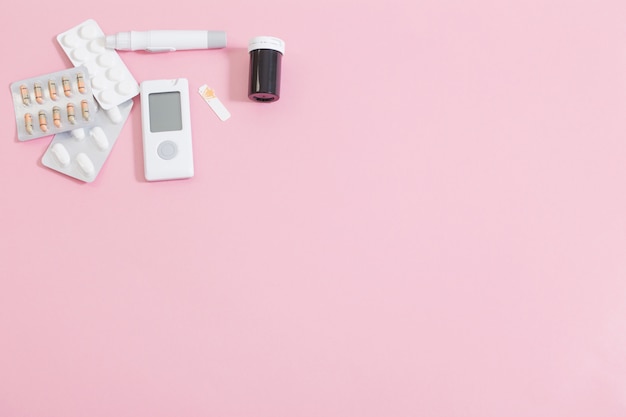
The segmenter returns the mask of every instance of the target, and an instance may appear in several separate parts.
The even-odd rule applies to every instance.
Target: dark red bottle
[[[248,48],[250,57],[250,66],[249,75],[248,96],[251,100],[259,102],[273,102],[278,100],[280,96],[281,67],[285,44],[281,39],[267,36],[259,36],[250,40]]]

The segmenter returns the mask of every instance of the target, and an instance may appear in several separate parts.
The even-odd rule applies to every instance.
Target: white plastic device
[[[222,31],[190,30],[151,30],[153,31],[141,32],[137,31],[123,32],[106,36],[105,41],[106,47],[121,50],[146,50],[152,52],[166,52],[179,50],[200,49],[216,49],[226,47],[226,33]]]
[[[144,163],[144,172],[146,180],[151,181],[179,179],[194,177],[194,170],[188,80],[183,78],[167,80],[153,80],[141,82],[140,93]]]

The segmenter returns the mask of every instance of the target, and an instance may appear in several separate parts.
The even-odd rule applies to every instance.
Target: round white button
[[[160,157],[165,160],[169,160],[173,158],[177,155],[177,146],[174,142],[170,141],[164,141],[157,147],[157,152]]]

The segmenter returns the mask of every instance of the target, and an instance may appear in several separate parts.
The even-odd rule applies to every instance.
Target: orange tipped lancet
[[[25,129],[29,135],[33,133],[33,125],[32,116],[30,113],[26,113],[24,117],[25,121]]]
[[[77,86],[78,90],[80,93],[84,93],[85,91],[85,82],[84,77],[82,73],[78,73],[77,76]]]
[[[20,88],[20,92],[23,104],[28,106],[29,104],[30,106],[30,97],[28,89],[25,85],[21,85]]]
[[[34,86],[34,91],[35,99],[37,103],[42,104],[44,100],[43,98],[43,94],[42,87],[40,83],[35,83]]]
[[[53,122],[56,127],[59,128],[61,127],[61,111],[59,107],[58,106],[54,106],[52,111],[53,117]]]
[[[71,124],[75,124],[75,108],[73,103],[68,103],[67,106],[67,110],[68,120]]]
[[[87,100],[82,100],[81,103],[81,112],[84,119],[85,120],[89,120],[89,106]]]
[[[53,100],[57,100],[57,89],[56,84],[53,80],[49,80],[48,85],[48,86],[50,97]]]
[[[43,132],[47,132],[48,129],[47,124],[47,119],[45,111],[43,111],[43,110],[39,112],[39,124],[40,128]]]
[[[62,85],[64,93],[66,97],[70,97],[72,95],[71,92],[71,87],[69,79],[66,77],[62,77]]]

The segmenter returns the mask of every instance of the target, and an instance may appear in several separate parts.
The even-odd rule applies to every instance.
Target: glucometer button
[[[169,160],[175,157],[177,153],[177,146],[174,142],[170,141],[165,141],[158,145],[157,152],[159,157],[165,160]]]

